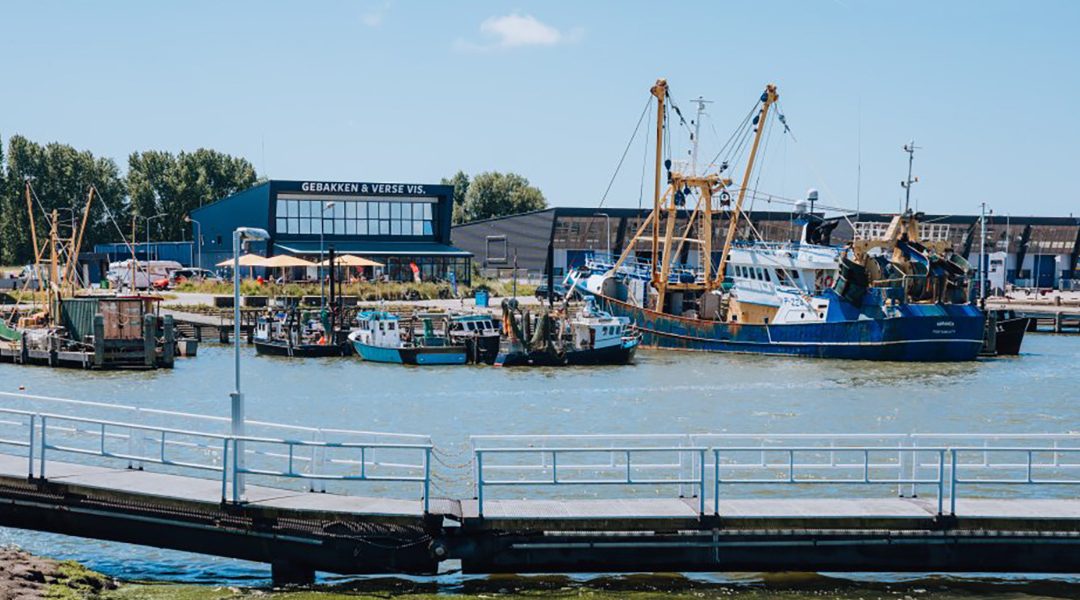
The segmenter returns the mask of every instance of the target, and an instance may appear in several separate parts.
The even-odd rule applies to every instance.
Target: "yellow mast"
[[[730,251],[737,229],[742,207],[748,187],[761,137],[766,124],[766,120],[771,105],[778,100],[775,84],[768,84],[762,98],[762,107],[759,113],[754,139],[748,159],[736,204],[730,222],[724,244],[716,276],[717,283],[723,280]]]
[[[92,185],[89,190],[80,227],[77,234],[73,231],[73,249],[65,267],[64,276],[64,283],[71,283],[72,293],[74,293],[74,283],[77,278],[76,272],[78,256],[81,249],[81,245],[87,225],[92,201],[95,189]]]
[[[651,242],[652,252],[651,258],[652,272],[652,282],[654,287],[658,287],[659,277],[657,270],[659,255],[659,240],[660,228],[659,217],[661,205],[660,187],[663,144],[663,133],[665,114],[665,104],[668,88],[666,80],[661,78],[656,83],[650,90],[653,96],[657,98],[656,146],[654,190],[654,206],[652,218],[652,225],[653,233]]]
[[[60,316],[57,310],[59,302],[58,285],[59,287],[58,276],[59,275],[57,246],[58,240],[58,230],[57,226],[58,218],[58,211],[54,209],[51,214],[50,235],[49,245],[50,249],[49,287],[49,295],[50,315],[54,320]]]

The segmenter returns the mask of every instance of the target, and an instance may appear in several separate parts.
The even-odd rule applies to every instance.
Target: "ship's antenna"
[[[857,145],[857,179],[856,202],[856,211],[857,219],[861,212],[861,98],[860,96],[858,107]]]
[[[917,177],[912,178],[912,171],[914,151],[922,148],[915,146],[914,139],[910,143],[903,146],[903,150],[909,154],[909,166],[908,175],[906,181],[901,182],[901,186],[905,189],[905,195],[904,212],[907,213],[910,209],[910,194],[911,186],[918,181]]]
[[[700,135],[700,127],[703,115],[705,114],[706,105],[713,102],[706,100],[701,96],[692,101],[697,104],[697,113],[694,122],[694,129],[692,143],[690,172],[691,176],[696,176],[697,158]]]

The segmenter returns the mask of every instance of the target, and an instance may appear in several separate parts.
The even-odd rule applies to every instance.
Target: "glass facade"
[[[376,258],[386,264],[384,270],[388,278],[392,281],[408,282],[414,280],[414,275],[411,264],[415,263],[420,271],[420,277],[422,281],[448,281],[450,272],[454,273],[456,281],[460,284],[469,284],[471,280],[471,258],[458,256],[391,256]]]
[[[391,199],[375,197],[316,197],[308,195],[279,194],[276,206],[276,230],[278,234],[357,236],[431,237],[436,235],[434,210],[437,205],[433,199],[398,197]]]

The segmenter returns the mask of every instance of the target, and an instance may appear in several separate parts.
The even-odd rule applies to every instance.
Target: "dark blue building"
[[[385,264],[382,272],[395,281],[413,280],[412,263],[418,266],[423,281],[446,280],[453,272],[458,282],[469,284],[471,277],[471,254],[450,245],[454,187],[441,185],[392,183],[271,180],[192,211],[191,217],[197,253],[201,253],[203,266],[213,265],[232,256],[232,233],[238,226],[265,228],[270,234],[269,241],[253,244],[252,251],[265,256],[284,254],[299,256],[317,262],[321,253],[332,246],[336,252],[358,255]]]

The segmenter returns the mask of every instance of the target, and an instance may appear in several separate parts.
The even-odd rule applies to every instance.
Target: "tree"
[[[247,160],[212,150],[201,148],[193,152],[181,152],[175,156],[169,152],[155,151],[138,152],[130,154],[127,188],[133,212],[141,216],[166,215],[151,222],[153,239],[183,240],[188,226],[184,218],[194,209],[248,188],[256,182],[256,170]]]
[[[40,243],[49,233],[49,217],[54,210],[58,211],[59,234],[66,237],[79,227],[90,186],[96,186],[99,195],[92,204],[83,243],[84,249],[96,242],[118,239],[120,234],[108,216],[106,205],[123,222],[125,212],[124,187],[116,164],[110,159],[96,157],[88,151],[79,151],[68,145],[53,143],[42,146],[17,135],[9,138],[5,182],[0,203],[0,261],[7,264],[24,263],[34,259],[24,190],[26,181],[31,182],[35,227]]]
[[[463,222],[464,218],[464,206],[470,181],[468,175],[463,171],[459,170],[455,175],[448,179],[443,177],[440,183],[443,185],[451,185],[454,187],[453,196],[453,223],[456,224]]]
[[[514,173],[485,172],[476,175],[468,185],[460,223],[544,209],[547,205],[546,199],[538,188],[531,186],[526,178]]]

